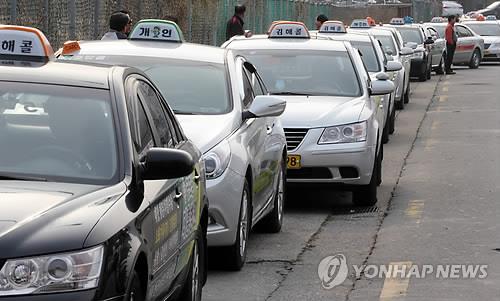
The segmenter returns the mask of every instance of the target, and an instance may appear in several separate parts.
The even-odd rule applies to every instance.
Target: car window
[[[458,37],[468,37],[472,36],[472,33],[466,28],[462,26],[456,26],[457,33]]]
[[[250,80],[253,90],[255,96],[262,95],[266,94],[265,93],[263,87],[262,87],[260,82],[256,73],[251,73],[247,71],[247,75]]]
[[[352,41],[351,44],[354,48],[356,48],[360,51],[362,55],[362,59],[366,67],[369,72],[377,72],[381,71],[381,66],[380,66],[378,58],[373,45],[371,42],[364,42]]]
[[[0,82],[0,141],[2,141],[0,149],[0,172],[18,174],[43,178],[52,181],[106,185],[116,180],[119,166],[115,125],[113,118],[112,102],[109,91],[97,89],[28,83]]]
[[[382,35],[377,35],[375,36],[382,44],[383,51],[387,53],[389,50],[392,54],[393,55],[397,55],[396,46],[395,47],[394,41],[390,36]]]
[[[446,26],[436,26],[434,27],[438,33],[440,37],[444,38],[445,36],[445,32]]]
[[[248,108],[252,102],[254,98],[252,90],[252,85],[245,69],[243,67],[242,70],[242,77],[243,83],[242,81],[243,89],[244,93],[242,101],[243,101],[243,107]]]
[[[432,28],[427,28],[429,36],[433,37],[437,39],[441,38],[440,37],[439,33],[434,29]]]
[[[240,51],[253,63],[261,73],[265,84],[270,94],[299,94],[333,96],[346,96],[353,97],[361,95],[361,91],[359,81],[352,62],[347,52],[337,51],[305,50],[265,50],[244,50]]]
[[[423,40],[422,33],[420,28],[402,27],[397,29],[400,33],[402,37],[405,44],[409,42],[411,42],[419,44],[423,44]]]
[[[134,97],[129,98],[127,105],[131,118],[130,127],[131,125],[132,140],[134,144],[135,149],[139,156],[139,158],[142,158],[148,150],[154,146],[153,135],[147,116],[146,112],[144,108],[137,95],[134,95]]]
[[[500,36],[500,24],[467,24],[473,31],[482,36]]]
[[[169,122],[165,114],[164,109],[154,89],[150,85],[143,81],[139,81],[139,88],[140,94],[139,96],[148,108],[152,117],[153,126],[157,131],[160,139],[159,144],[160,146],[169,148],[173,148],[175,144],[172,133],[171,134],[172,127]]]

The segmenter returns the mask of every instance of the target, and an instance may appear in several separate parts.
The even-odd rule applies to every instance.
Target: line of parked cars
[[[283,225],[287,186],[310,184],[327,185],[352,192],[355,206],[371,206],[377,203],[377,190],[382,181],[384,146],[397,129],[395,112],[410,101],[410,76],[427,81],[432,70],[442,74],[445,51],[439,24],[405,25],[398,19],[384,26],[371,26],[363,18],[348,28],[340,21],[328,21],[317,31],[309,31],[302,22],[274,21],[267,34],[233,38],[219,48],[187,43],[176,23],[162,20],[142,20],[136,24],[127,40],[105,41],[69,41],[55,53],[43,33],[34,28],[0,25],[0,139],[7,142],[0,149],[0,270],[0,298],[7,300],[199,300],[207,277],[208,247],[222,259],[219,264],[233,270],[240,270],[245,263],[249,236],[254,227],[269,233],[279,233]],[[497,54],[494,38],[484,49],[481,42],[467,44],[470,37],[460,35],[459,46],[473,53],[455,61],[480,66],[473,55],[477,47],[479,57]]]

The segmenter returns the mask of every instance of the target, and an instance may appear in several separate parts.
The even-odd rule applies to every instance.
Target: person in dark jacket
[[[319,30],[324,22],[328,21],[329,20],[327,16],[323,14],[321,14],[317,16],[315,24],[317,30]]]
[[[106,33],[105,33],[101,40],[110,40],[123,39],[127,39],[129,33],[131,29],[132,21],[129,14],[125,11],[118,11],[114,13],[110,16],[109,24],[110,30]]]
[[[445,70],[446,74],[455,74],[455,73],[451,68],[451,66],[453,62],[454,55],[456,48],[458,37],[455,31],[455,27],[454,26],[456,21],[456,17],[454,16],[449,16],[448,19],[448,24],[445,31],[446,47],[447,50],[446,55]]]
[[[247,36],[252,35],[248,32],[245,32],[244,27],[244,21],[243,21],[246,10],[246,7],[243,5],[239,5],[235,6],[235,13],[231,19],[227,22],[226,33],[226,39],[228,40],[234,36],[241,35]]]

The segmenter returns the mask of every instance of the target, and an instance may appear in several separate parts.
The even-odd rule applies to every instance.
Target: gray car
[[[437,30],[432,25],[428,24],[424,24],[424,31],[427,36],[427,38],[431,38],[435,43],[429,45],[430,52],[432,64],[432,70],[436,72],[436,74],[444,74],[444,69],[446,53],[446,42],[443,35],[442,37]]]
[[[463,24],[456,24],[455,29],[458,36],[457,46],[453,61],[453,65],[464,65],[468,66],[472,69],[477,69],[480,65],[482,59],[484,55],[484,39],[473,31],[467,26]],[[448,23],[432,23],[432,25],[438,32],[441,36],[445,36],[445,30]]]
[[[278,97],[268,95],[266,88],[256,69],[241,56],[235,54],[231,51],[209,46],[184,43],[180,31],[175,23],[159,20],[147,20],[136,25],[128,40],[80,42],[78,50],[64,54],[61,58],[109,63],[123,63],[140,68],[155,82],[173,109],[186,134],[202,152],[205,163],[207,193],[210,204],[209,210],[208,243],[209,247],[221,247],[219,251],[224,254],[224,264],[231,269],[241,269],[246,259],[248,237],[252,226],[259,224],[267,232],[280,232],[283,220],[284,186],[286,179],[286,139],[279,117],[285,109],[286,103]],[[152,33],[155,27],[159,28],[158,38],[140,33]],[[161,33],[166,29],[169,34],[164,38]]]

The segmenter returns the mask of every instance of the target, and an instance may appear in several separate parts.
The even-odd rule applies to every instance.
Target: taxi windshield
[[[384,51],[384,52],[388,53],[389,52],[393,55],[397,55],[396,47],[394,43],[394,41],[390,36],[382,35],[375,35],[376,38],[382,43],[382,47]]]
[[[16,175],[20,177],[34,177],[48,181],[106,185],[116,180],[118,167],[117,150],[110,100],[109,91],[96,89],[26,83],[0,82],[0,156],[0,175]]]
[[[466,24],[467,26],[473,30],[473,31],[481,36],[500,36],[500,25],[494,24]]]
[[[349,56],[346,52],[329,51],[279,50],[246,50],[240,52],[251,62],[257,67],[268,89],[271,94],[285,94],[328,96],[335,96],[356,97],[361,95],[361,88],[352,62]]]
[[[424,43],[422,35],[420,28],[406,27],[399,27],[398,29],[402,36],[403,40],[405,44],[409,42],[411,42],[419,44],[419,45]]]
[[[375,49],[372,43],[367,42],[363,42],[351,41],[351,45],[355,48],[356,48],[360,51],[362,55],[362,59],[366,67],[369,72],[377,72],[382,71],[379,62]]]

